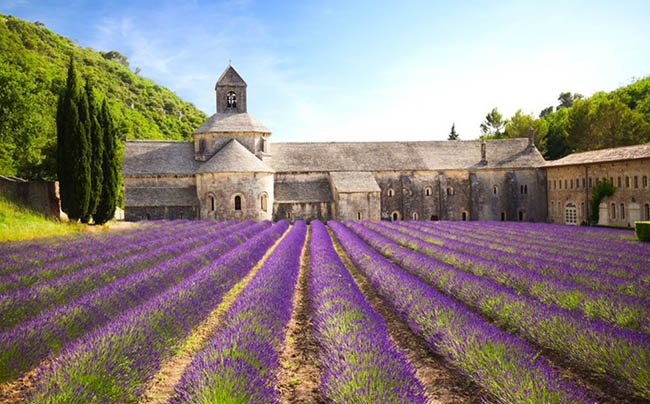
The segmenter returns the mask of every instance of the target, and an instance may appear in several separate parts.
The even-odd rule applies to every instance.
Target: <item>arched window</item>
[[[360,212],[357,212],[357,220],[361,221],[362,219],[362,212],[358,211]]]
[[[234,198],[234,207],[235,211],[241,211],[241,197],[240,195],[236,195]]]
[[[493,194],[495,194],[495,196],[498,192],[498,187],[499,186],[495,185],[493,187]],[[549,184],[549,189],[550,187],[550,182]]]
[[[394,190],[392,188],[388,188],[387,192],[387,196],[389,197],[393,197],[394,195]]]
[[[643,176],[642,179],[642,184],[643,188],[647,188],[648,186],[648,178],[647,176]]]
[[[524,210],[519,210],[518,213],[518,220],[520,221],[524,221],[525,217],[525,213]]]
[[[213,212],[216,210],[216,201],[214,196],[210,194],[208,198],[209,200],[210,211]]]
[[[429,186],[428,185],[425,189],[425,196],[431,196],[432,194],[432,188]]]
[[[610,216],[611,219],[616,219],[616,205],[615,203],[611,203]]]
[[[454,188],[450,186],[448,187],[447,188],[447,195],[449,196],[453,196],[454,194]]]
[[[411,216],[412,216],[412,220],[417,221],[419,218],[419,216],[417,212],[413,212]]]
[[[467,212],[465,211],[464,210],[461,214],[462,221],[467,221]]]
[[[400,215],[399,211],[393,211],[391,214],[391,219],[392,221],[396,221],[400,220]]]
[[[501,213],[501,221],[505,221],[506,219],[506,214],[503,210]]]
[[[231,91],[227,93],[227,107],[230,108],[236,108],[237,106],[237,101],[235,92]]]
[[[267,210],[267,198],[268,198],[266,193],[262,193],[261,197],[260,198],[260,207],[262,211],[266,212]]]
[[[620,215],[621,219],[625,219],[625,205],[626,204],[622,203],[620,205]]]
[[[568,224],[577,224],[577,210],[576,205],[570,202],[565,205],[565,223]]]
[[[199,140],[199,153],[204,153],[206,148],[206,140],[202,138],[202,139]]]

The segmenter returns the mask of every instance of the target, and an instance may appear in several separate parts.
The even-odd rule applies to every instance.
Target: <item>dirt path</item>
[[[426,389],[430,404],[483,403],[483,398],[487,397],[487,393],[461,373],[449,365],[441,356],[430,350],[425,340],[413,333],[405,323],[401,321],[395,313],[388,307],[370,284],[368,280],[354,264],[330,230],[331,235],[336,250],[358,285],[372,306],[383,318],[388,328],[390,337],[405,354],[416,370],[416,376],[422,383]]]
[[[320,374],[317,366],[319,351],[319,347],[312,335],[312,321],[308,287],[309,283],[309,267],[310,263],[309,250],[309,242],[311,235],[311,227],[306,239],[301,258],[301,264],[296,291],[293,298],[293,307],[292,316],[287,328],[284,348],[280,356],[281,368],[278,375],[278,387],[281,403],[286,404],[298,403],[303,404],[318,404],[323,403],[319,392]]]
[[[36,375],[38,370],[43,366],[47,366],[50,360],[48,358],[38,366],[25,374],[17,378],[4,383],[0,384],[0,404],[13,404],[26,402],[31,390],[35,387]]]
[[[262,258],[245,277],[236,284],[224,297],[222,301],[209,315],[175,351],[174,355],[163,363],[159,370],[149,383],[139,403],[145,404],[163,404],[174,394],[174,388],[197,352],[204,347],[209,339],[222,324],[224,314],[244,288],[258,271],[269,256],[288,233],[292,226],[289,226],[285,232],[265,254]]]

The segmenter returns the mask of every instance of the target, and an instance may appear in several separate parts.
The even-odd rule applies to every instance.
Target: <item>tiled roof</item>
[[[240,113],[216,113],[209,118],[193,132],[195,134],[213,132],[250,132],[271,133],[270,130],[263,125],[252,116],[246,112]]]
[[[295,202],[328,202],[333,201],[333,199],[329,182],[325,180],[302,182],[304,181],[275,182],[274,187],[274,198],[276,202],[286,203]]]
[[[127,140],[125,145],[123,165],[122,170],[124,175],[193,175],[199,167],[199,163],[194,158],[194,147],[192,142],[182,141],[131,140]]]
[[[481,141],[430,141],[408,142],[340,142],[318,143],[272,143],[271,148],[272,159],[268,162],[276,172],[381,171],[464,169],[503,168],[526,168],[543,166],[545,161],[537,149],[528,147],[528,139],[524,138],[492,140],[486,142],[487,165],[481,165]]]
[[[125,198],[124,203],[125,207],[167,206],[198,206],[199,202],[196,191],[196,187],[169,188],[155,187],[150,187],[136,188],[127,186],[125,189]]]
[[[332,183],[337,192],[342,193],[371,192],[382,192],[376,181],[372,173],[368,172],[331,172]]]
[[[615,161],[650,158],[650,144],[643,144],[641,145],[629,146],[582,152],[578,153],[574,153],[557,160],[546,162],[545,166],[550,167],[570,165],[575,165],[595,163]]]
[[[213,156],[206,162],[201,165],[197,173],[235,172],[274,172],[271,168],[254,155],[236,140],[232,139]]]

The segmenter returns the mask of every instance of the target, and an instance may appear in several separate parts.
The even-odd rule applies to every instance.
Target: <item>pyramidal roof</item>
[[[230,65],[229,65],[221,75],[217,81],[216,86],[247,86],[246,82],[243,79],[239,73]]]
[[[233,172],[267,172],[271,173],[275,171],[268,166],[254,155],[236,140],[232,139],[213,156],[198,169],[197,173]]]

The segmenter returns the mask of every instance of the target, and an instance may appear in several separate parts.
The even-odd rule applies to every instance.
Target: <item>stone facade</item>
[[[594,187],[601,182],[610,182],[615,188],[614,196],[603,198],[599,212],[599,224],[623,227],[632,227],[635,220],[650,220],[650,144],[618,149],[622,153],[634,148],[640,152],[639,156],[605,156],[614,149],[607,149],[599,153],[589,152],[585,159],[579,159],[581,153],[548,164],[546,168],[548,179],[548,220],[555,223],[578,224],[587,221],[591,214],[591,198]],[[625,157],[624,161],[615,159]]]
[[[615,215],[608,224],[627,225],[638,211],[642,218],[649,200],[646,190],[634,188],[634,177],[641,183],[647,172],[648,160],[636,162],[634,152],[618,153],[619,163],[592,164],[590,160],[546,162],[533,144],[532,138],[477,141],[270,143],[271,132],[247,112],[247,84],[230,65],[216,83],[216,112],[193,132],[193,142],[127,141],[123,166],[126,216],[128,220],[187,217],[201,219],[308,220],[461,220],[562,221],[566,212],[556,206],[575,206],[577,210],[576,223],[587,218],[590,187],[578,188],[585,170],[590,170],[589,178],[631,178],[631,188],[619,191],[608,203],[625,204],[626,218]],[[555,188],[559,178],[576,187]]]
[[[60,202],[59,183],[52,181],[29,181],[18,177],[0,176],[0,193],[4,194],[17,201],[47,216],[62,219],[67,219],[67,215],[61,211]]]

